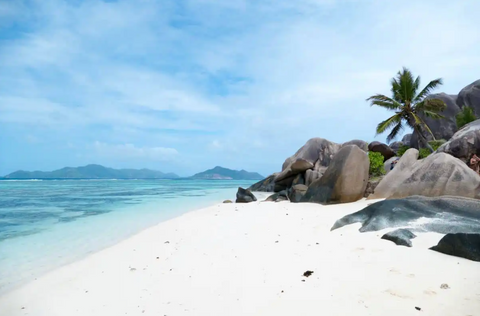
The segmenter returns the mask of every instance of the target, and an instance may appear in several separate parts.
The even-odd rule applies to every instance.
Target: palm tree
[[[404,128],[404,123],[415,131],[418,136],[420,148],[427,148],[433,153],[433,148],[429,145],[425,135],[425,129],[435,139],[433,133],[421,117],[424,116],[436,119],[444,118],[439,113],[446,109],[446,104],[441,99],[427,98],[432,90],[443,83],[441,77],[428,83],[419,93],[420,77],[414,79],[411,71],[404,67],[403,70],[398,72],[396,77],[391,79],[391,86],[392,96],[391,98],[381,94],[374,95],[366,100],[371,102],[371,106],[376,105],[395,112],[395,114],[386,120],[378,124],[376,131],[377,135],[382,133],[391,128],[387,141],[389,144]]]
[[[478,119],[475,114],[472,108],[468,106],[464,106],[461,110],[456,116],[456,124],[458,129],[459,129],[465,125]]]

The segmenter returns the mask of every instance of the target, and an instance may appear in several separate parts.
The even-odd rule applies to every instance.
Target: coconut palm
[[[410,70],[404,67],[403,70],[398,72],[396,77],[391,79],[391,86],[392,98],[381,94],[374,95],[367,99],[371,104],[379,106],[395,112],[395,114],[386,120],[378,124],[376,131],[377,135],[382,133],[391,128],[391,130],[387,138],[388,143],[395,139],[404,128],[404,124],[412,128],[419,137],[419,148],[427,148],[433,153],[433,148],[429,145],[425,135],[425,131],[432,135],[434,140],[436,140],[431,130],[421,117],[428,117],[436,119],[444,118],[439,113],[445,109],[446,105],[443,100],[432,98],[427,98],[433,89],[442,84],[442,78],[435,79],[428,84],[419,92],[420,82],[420,77],[414,78]]]

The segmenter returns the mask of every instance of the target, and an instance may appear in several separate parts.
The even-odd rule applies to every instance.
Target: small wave
[[[44,181],[41,179],[0,179],[0,181],[17,182],[25,182],[40,181]]]

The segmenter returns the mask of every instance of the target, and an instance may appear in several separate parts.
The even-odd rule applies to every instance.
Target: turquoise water
[[[0,294],[31,280],[48,271],[82,258],[91,253],[112,245],[144,229],[192,210],[208,206],[226,199],[234,199],[238,186],[247,187],[255,181],[150,180],[74,180],[24,181],[0,181]]]

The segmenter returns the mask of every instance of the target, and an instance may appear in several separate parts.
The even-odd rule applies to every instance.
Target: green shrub
[[[423,148],[419,149],[419,159],[422,159],[428,157],[431,153],[429,149],[427,148]]]
[[[384,163],[384,159],[383,155],[377,152],[368,152],[369,159],[370,161],[370,165],[369,174],[372,176],[380,176],[384,174],[385,174]]]
[[[476,120],[477,120],[477,118],[472,108],[467,106],[463,106],[461,110],[456,116],[456,124],[458,129],[459,129],[465,125]]]
[[[430,146],[436,151],[439,147],[445,143],[446,143],[446,140],[443,139],[439,140],[429,141]]]
[[[403,156],[404,153],[409,149],[411,148],[407,145],[402,145],[402,147],[401,145],[397,151],[397,156],[399,157]]]

